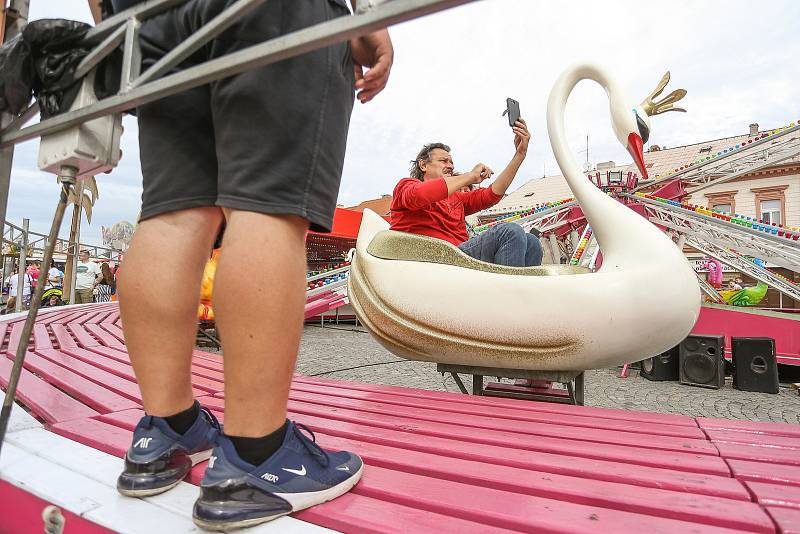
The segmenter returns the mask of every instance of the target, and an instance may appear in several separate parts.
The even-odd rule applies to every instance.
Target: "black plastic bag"
[[[67,110],[72,104],[80,86],[80,80],[75,79],[74,74],[81,61],[92,49],[80,45],[91,26],[84,23],[60,19],[42,19],[30,23],[23,29],[22,38],[28,42],[33,52],[33,62],[35,77],[32,89],[39,102],[42,120]]]
[[[9,112],[16,115],[26,109],[31,98],[32,86],[34,82],[34,72],[30,46],[20,36],[16,37],[0,47],[0,112]]]
[[[71,107],[80,85],[73,75],[80,62],[89,52],[90,48],[82,46],[83,39],[90,28],[89,24],[61,19],[43,19],[29,23],[17,37],[0,47],[0,111],[7,111],[16,115],[26,108],[32,94],[37,97],[43,119],[65,111]]]

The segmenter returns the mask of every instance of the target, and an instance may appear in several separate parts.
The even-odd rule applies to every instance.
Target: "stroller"
[[[52,287],[47,289],[43,292],[41,304],[42,307],[46,307],[59,306],[64,304],[64,301],[62,299],[63,293],[62,288],[58,287]],[[54,295],[56,298],[55,302],[51,304],[50,300]]]

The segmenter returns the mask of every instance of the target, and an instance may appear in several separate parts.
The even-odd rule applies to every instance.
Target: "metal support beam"
[[[34,102],[17,117],[13,118],[4,131],[10,132],[19,130],[21,128],[38,114],[40,109],[38,102]]]
[[[93,68],[124,41],[126,30],[126,26],[120,26],[99,45],[92,50],[81,62],[75,70],[74,79],[83,78]]]
[[[571,207],[579,205],[577,201],[573,200],[559,205],[536,212],[524,217],[514,218],[509,218],[498,220],[482,225],[475,225],[474,230],[481,231],[503,222],[514,222],[523,226],[527,232],[534,226],[543,233],[553,228],[553,223],[559,222],[554,226],[559,226],[561,221],[569,214]]]
[[[2,447],[13,407],[18,383],[24,365],[24,361],[32,331],[41,302],[48,275],[48,266],[40,270],[36,288],[32,290],[31,305],[22,329],[17,347],[14,347],[15,355],[13,365],[9,375],[0,415],[0,447]],[[61,193],[54,215],[47,241],[51,246],[45,250],[43,261],[44,265],[49,266],[52,259],[52,245],[56,242],[68,199],[71,186],[74,185],[76,169],[64,166],[60,177],[61,183]],[[12,347],[8,347],[9,352]]]
[[[17,292],[15,304],[15,311],[20,313],[23,309],[24,299],[24,286],[25,278],[27,275],[27,255],[28,241],[29,219],[25,218],[23,222],[22,242],[19,251],[17,279]],[[33,290],[33,285],[30,283],[31,291]]]
[[[746,148],[739,149],[696,165],[692,165],[684,170],[653,181],[641,182],[632,192],[640,191],[645,188],[650,188],[654,185],[679,178],[683,181],[688,193],[692,194],[712,186],[723,183],[763,168],[772,166],[792,158],[800,154],[800,124],[748,144]]]
[[[724,299],[718,292],[705,278],[705,277],[698,272],[696,272],[700,288],[709,298],[716,303],[720,304],[724,304],[726,303]]]
[[[121,112],[146,103],[255,68],[267,65],[392,25],[467,3],[473,0],[396,0],[375,8],[361,15],[338,18],[267,41],[144,84],[126,93],[107,98],[88,107],[71,111],[14,132],[3,132],[0,148],[62,130],[108,114]]]
[[[687,241],[691,246],[707,255],[715,258],[721,262],[739,271],[748,275],[757,280],[765,283],[781,292],[781,293],[794,299],[800,301],[800,287],[792,284],[768,270],[759,266],[752,261],[733,250],[722,247],[712,242],[690,237]]]
[[[675,230],[689,238],[695,238],[714,242],[724,248],[728,248],[760,258],[785,268],[800,272],[800,242],[790,239],[705,215],[681,207],[636,196],[628,196],[641,202],[645,207],[646,214],[651,222]]]
[[[137,87],[147,82],[158,78],[175,67],[197,50],[247,14],[262,4],[266,0],[239,0],[224,10],[205,25],[197,32],[184,41],[178,46],[165,55],[140,76],[131,83],[131,88]]]
[[[89,30],[86,37],[87,42],[92,43],[98,43],[121,26],[125,26],[130,19],[144,20],[187,1],[188,0],[150,0],[138,4],[130,8],[112,16],[98,24]]]
[[[29,7],[29,0],[11,0],[5,9],[4,16],[0,23],[4,24],[2,35],[2,43],[8,42],[19,34],[27,23]],[[0,147],[0,223],[6,220],[8,198],[10,187],[10,177],[12,168],[14,149],[12,145],[7,147]],[[0,117],[0,131],[20,128],[24,123],[17,123],[12,115],[4,112]],[[3,0],[3,5],[6,6],[6,0]]]
[[[559,243],[554,233],[550,233],[548,237],[553,255],[554,264],[560,264],[561,260],[561,253]]]

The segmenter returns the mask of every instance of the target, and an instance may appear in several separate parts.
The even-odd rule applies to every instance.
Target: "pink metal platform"
[[[322,447],[348,449],[361,455],[368,464],[362,481],[346,496],[295,515],[296,523],[348,532],[721,532],[800,533],[800,425],[760,423],[499,399],[297,376],[294,380],[289,403],[290,417],[312,429]],[[126,350],[116,303],[42,311],[35,326],[18,391],[19,402],[45,426],[36,440],[55,434],[110,455],[108,473],[113,473],[130,443],[132,429],[144,411]],[[49,499],[29,494],[18,476],[9,482],[6,463],[0,471],[0,520],[0,533],[31,523],[31,532],[41,532],[41,521],[24,517],[39,512]],[[195,351],[192,369],[195,396],[224,420],[222,356]],[[19,318],[0,324],[1,349],[6,357],[0,360],[0,383],[5,387],[23,323]],[[114,524],[95,519],[69,532],[107,532]],[[108,481],[111,507],[123,507],[136,500],[113,495],[113,479]],[[147,518],[117,509],[122,520],[130,524]],[[206,464],[194,468],[188,482],[197,485]],[[68,524],[79,525],[79,513],[66,509]],[[190,514],[192,491],[184,497],[186,512]]]

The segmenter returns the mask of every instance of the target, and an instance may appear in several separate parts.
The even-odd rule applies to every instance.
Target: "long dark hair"
[[[114,276],[108,263],[102,263],[101,268],[102,278],[100,282],[110,286],[115,287],[115,281]]]

